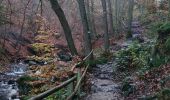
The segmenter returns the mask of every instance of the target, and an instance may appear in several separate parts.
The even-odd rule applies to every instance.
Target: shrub
[[[118,70],[123,71],[129,70],[132,69],[140,68],[146,66],[148,66],[148,62],[150,55],[150,51],[151,45],[148,45],[135,43],[131,45],[128,48],[120,50],[121,51],[118,51],[116,55],[115,66]]]

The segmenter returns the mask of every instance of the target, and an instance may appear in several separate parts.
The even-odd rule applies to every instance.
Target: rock
[[[120,94],[116,93],[113,94],[112,92],[107,92],[109,93],[104,92],[100,92],[98,93],[94,93],[85,98],[84,100],[124,100],[121,96]]]
[[[65,62],[70,61],[72,60],[72,59],[71,55],[63,51],[61,51],[58,53],[57,54],[61,61],[67,61]]]
[[[134,77],[126,77],[123,81],[121,89],[123,93],[124,96],[128,96],[136,91],[136,85],[132,83],[134,82],[133,79],[134,81]]]
[[[33,61],[29,61],[29,65],[36,65],[37,63]]]
[[[17,99],[17,95],[13,95],[12,94],[11,99]]]
[[[94,83],[91,88],[91,89],[94,93],[101,92],[113,92],[113,93],[117,91],[119,86],[119,85],[113,83],[113,81],[104,79],[98,79],[94,80],[93,84]]]
[[[59,33],[55,33],[52,35],[54,35],[56,39],[57,39],[61,37],[61,34]]]
[[[35,72],[36,75],[40,75],[41,73],[41,71],[39,70]]]
[[[24,63],[26,63],[30,65],[37,65],[37,63],[35,61],[31,60],[24,60]]]
[[[133,37],[133,40],[135,40],[139,42],[139,43],[143,43],[144,41],[144,39],[141,35],[137,35]]]
[[[14,80],[9,80],[8,83],[9,85],[14,84],[15,84],[16,81]]]
[[[58,80],[59,80],[56,76],[52,76],[50,80],[53,84],[54,83]]]
[[[0,94],[0,100],[9,100],[7,96],[4,94]]]

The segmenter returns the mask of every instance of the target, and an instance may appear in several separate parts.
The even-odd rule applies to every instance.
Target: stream
[[[20,61],[21,62],[15,63],[10,64],[8,69],[9,69],[8,71],[1,73],[0,74],[0,100],[20,100],[19,97],[19,91],[16,81],[18,78],[25,74],[26,70],[28,66],[28,65]]]
[[[117,82],[113,81],[113,76],[114,68],[113,70],[114,61],[104,64],[100,65],[95,65],[97,66],[92,68],[92,72],[90,75],[90,85],[91,83],[90,93],[83,99],[86,100],[124,100],[124,99],[121,95],[121,82]],[[19,77],[23,76],[26,72],[28,65],[21,61],[17,63],[13,63],[9,65],[9,70],[0,74],[0,100],[20,100],[19,97],[19,90],[16,81]],[[142,29],[138,22],[136,21],[135,20],[132,24],[133,30],[132,28],[133,34],[133,38],[140,37],[141,33],[142,33]],[[118,44],[116,44],[122,48],[119,49],[125,48],[132,43],[132,39],[128,39],[130,40],[124,42],[124,43]]]

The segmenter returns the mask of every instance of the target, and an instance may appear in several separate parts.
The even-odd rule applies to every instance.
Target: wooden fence
[[[76,94],[79,98],[80,96],[80,92],[81,92],[80,90],[82,81],[84,78],[86,74],[88,67],[89,69],[89,63],[85,68],[82,74],[82,72],[79,67],[78,70],[76,74],[77,75],[75,75],[71,78],[57,86],[53,88],[42,93],[31,98],[28,100],[42,100],[53,94],[63,89],[63,88],[67,88],[66,94],[68,95],[66,98],[66,100],[72,100],[72,99]],[[74,66],[80,66],[90,57],[93,52],[94,51],[91,51],[88,56],[85,57],[82,62],[80,62]],[[62,95],[62,93],[59,93],[59,95]],[[74,70],[74,69],[75,68],[71,69]]]

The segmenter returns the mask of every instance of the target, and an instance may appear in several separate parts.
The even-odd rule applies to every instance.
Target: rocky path
[[[120,94],[120,87],[119,83],[115,83],[112,79],[113,79],[113,67],[112,63],[108,63],[103,65],[98,65],[94,68],[92,69],[94,74],[91,75],[91,82],[92,86],[91,87],[91,91],[89,95],[84,99],[87,100],[123,100]]]
[[[103,65],[98,65],[92,69],[92,73],[90,79],[92,81],[90,81],[92,85],[91,86],[91,90],[90,92],[84,100],[124,100],[124,98],[121,94],[121,87],[120,83],[118,83],[114,81],[113,80],[114,75],[113,66],[114,61]],[[143,29],[142,27],[138,21],[134,20],[132,24],[132,29],[133,35],[132,39],[130,39],[126,41],[125,42],[120,44],[118,42],[117,46],[121,48],[125,48],[129,46],[132,42],[133,39],[139,39],[141,42],[144,41],[141,35],[142,31],[143,33]]]

